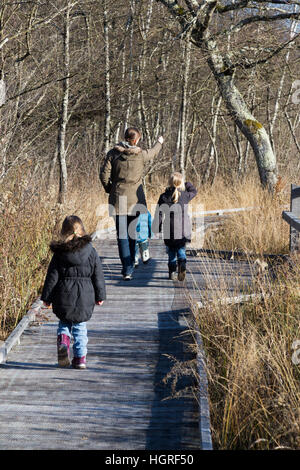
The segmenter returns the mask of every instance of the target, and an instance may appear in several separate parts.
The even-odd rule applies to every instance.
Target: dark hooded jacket
[[[158,141],[150,150],[143,150],[136,146],[131,146],[126,142],[121,142],[108,152],[105,160],[100,172],[100,180],[105,190],[109,195],[109,203],[114,209],[116,215],[136,215],[137,212],[147,213],[145,196],[143,187],[142,178],[144,174],[145,164],[152,160],[159,152],[162,146]]]
[[[159,232],[163,231],[164,242],[166,246],[176,249],[183,247],[186,243],[191,241],[192,231],[191,221],[188,212],[188,203],[197,195],[197,189],[188,181],[185,185],[185,190],[179,191],[180,195],[177,203],[172,202],[172,198],[175,188],[167,188],[164,193],[160,195],[152,229],[155,232]]]
[[[91,238],[88,234],[82,237],[76,237],[72,240],[67,242],[51,242],[50,248],[54,254],[49,265],[41,297],[41,300],[52,305],[52,309],[55,314],[60,320],[77,323],[87,321],[91,318],[96,302],[101,301],[106,299],[106,295],[105,282],[100,257],[91,243]]]

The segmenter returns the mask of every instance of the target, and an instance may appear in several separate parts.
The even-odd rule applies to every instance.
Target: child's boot
[[[72,361],[72,367],[76,369],[86,369],[86,357],[84,356],[80,357],[74,357]]]
[[[178,260],[178,280],[180,281],[184,281],[186,274],[186,260]]]
[[[70,338],[69,336],[64,334],[60,334],[57,338],[57,345],[58,363],[59,367],[66,367],[70,366],[69,352],[70,344]]]

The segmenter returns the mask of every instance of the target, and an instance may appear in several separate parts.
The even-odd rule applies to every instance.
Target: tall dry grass
[[[230,184],[223,180],[218,180],[214,187],[208,186],[199,189],[198,195],[193,202],[193,208],[194,212],[197,206],[203,205],[204,210],[213,210],[231,208],[254,208],[242,212],[236,213],[225,219],[222,225],[210,229],[205,233],[204,248],[219,250],[234,250],[260,254],[267,253],[280,253],[288,251],[289,239],[289,229],[287,224],[282,218],[282,211],[289,207],[290,193],[290,186],[287,182],[283,183],[280,181],[273,196],[259,185],[257,179],[249,177],[243,181]]]
[[[243,280],[241,274],[234,267],[234,261],[229,261],[214,276],[204,270],[203,275],[206,292],[200,291],[204,298],[209,291],[212,297],[205,308],[198,308],[195,304],[191,305],[202,336],[206,354],[213,442],[216,449],[276,449],[281,448],[300,449],[300,376],[299,365],[293,363],[293,342],[300,339],[300,291],[299,287],[300,269],[300,258],[294,257],[292,271],[286,262],[276,268],[277,276],[258,276],[253,266],[253,284],[251,288],[244,286],[244,293],[259,292],[266,294],[262,300],[250,301],[234,305],[222,305],[219,299],[239,295]],[[206,210],[230,207],[255,207],[256,209],[233,216],[226,220],[222,226],[207,232],[204,247],[213,250],[235,250],[259,254],[288,252],[289,226],[282,219],[282,210],[289,204],[290,188],[288,184],[277,189],[273,196],[259,187],[253,179],[230,187],[220,180],[216,188],[201,188],[197,198],[204,203]],[[232,285],[236,285],[236,291],[231,290]]]
[[[287,251],[289,243],[289,232],[287,224],[282,218],[282,210],[289,208],[290,196],[290,183],[295,181],[279,179],[274,195],[270,194],[268,190],[262,188],[257,177],[251,175],[241,181],[233,175],[231,180],[217,177],[213,186],[208,184],[198,187],[198,195],[190,202],[191,214],[201,211],[205,211],[236,208],[254,208],[243,212],[236,213],[224,220],[221,226],[213,227],[206,232],[204,243],[204,248],[220,250],[240,250],[249,253],[278,253]],[[147,196],[149,206],[157,204],[159,194],[164,191],[168,183],[166,178],[148,187]]]
[[[270,295],[259,301],[252,301],[236,305],[221,305],[219,298],[235,295],[231,292],[215,292],[215,299],[205,308],[199,309],[193,304],[194,314],[202,336],[206,354],[213,442],[216,449],[276,449],[281,448],[300,449],[300,372],[299,365],[293,363],[293,342],[300,339],[300,296],[299,283],[300,267],[298,262],[293,272],[288,272],[286,266],[281,266],[277,281],[270,286],[268,279],[258,281],[260,290]]]

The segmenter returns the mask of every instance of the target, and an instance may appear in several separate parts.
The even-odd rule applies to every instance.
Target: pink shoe
[[[72,367],[76,369],[86,369],[86,357],[84,356],[82,357],[74,357],[72,361]]]
[[[66,367],[70,366],[69,350],[70,346],[70,337],[64,334],[62,334],[57,336],[57,345],[58,363],[59,367]]]

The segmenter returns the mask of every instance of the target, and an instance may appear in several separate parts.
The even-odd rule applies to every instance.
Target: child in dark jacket
[[[175,280],[176,275],[177,263],[178,261],[178,281],[184,281],[186,272],[186,254],[185,247],[186,243],[191,241],[191,222],[188,213],[188,203],[197,195],[197,189],[189,182],[184,183],[184,179],[181,173],[176,172],[171,175],[169,180],[169,184],[164,193],[160,195],[158,205],[156,218],[159,225],[159,232],[163,231],[164,242],[167,248],[169,273],[169,279]]]
[[[70,366],[69,352],[71,335],[74,337],[72,366],[77,369],[86,369],[87,344],[88,340],[86,322],[91,318],[95,304],[101,305],[106,298],[105,282],[100,258],[91,242],[91,237],[86,234],[82,221],[79,217],[73,215],[65,218],[61,231],[61,240],[51,242],[50,248],[53,254],[47,273],[41,297],[46,307],[52,305],[53,312],[59,319],[57,338],[58,366],[63,367]]]

